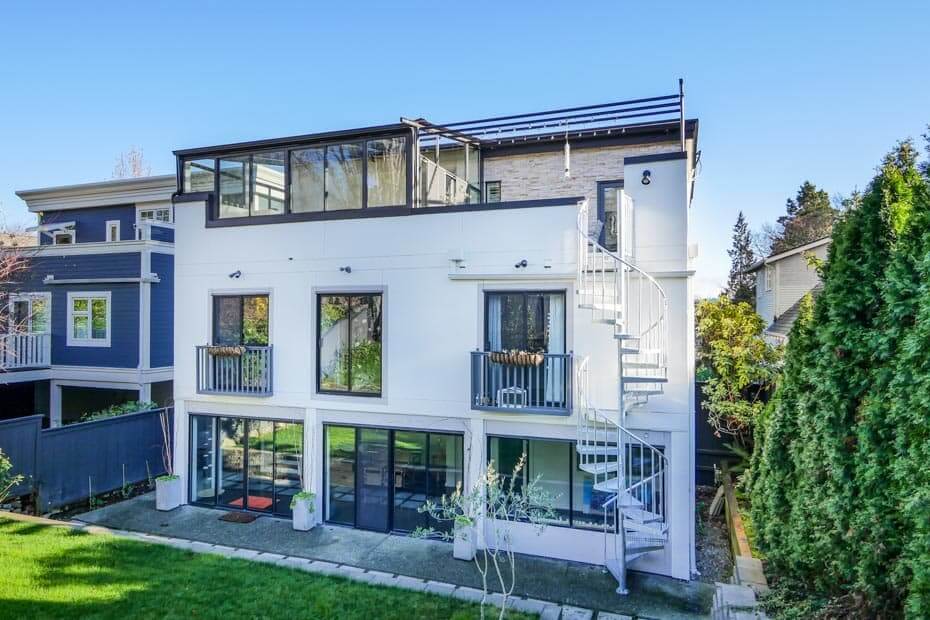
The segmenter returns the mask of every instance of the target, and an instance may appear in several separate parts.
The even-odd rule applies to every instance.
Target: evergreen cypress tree
[[[754,306],[755,298],[755,275],[745,272],[755,261],[751,235],[747,222],[741,210],[733,228],[732,247],[728,251],[731,261],[731,267],[726,291],[726,295],[735,303],[744,302]]]
[[[805,181],[799,189],[795,198],[786,200],[786,214],[778,218],[775,231],[771,240],[771,250],[773,254],[788,250],[825,237],[829,236],[839,214],[831,204],[829,196],[826,191],[820,190],[811,182]]]

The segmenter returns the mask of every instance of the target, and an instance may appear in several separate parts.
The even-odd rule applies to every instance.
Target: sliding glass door
[[[461,435],[403,430],[325,426],[326,453],[324,465],[325,479],[325,518],[328,522],[381,531],[410,531],[422,526],[431,526],[441,530],[449,528],[450,524],[433,522],[418,510],[430,498],[437,502],[443,495],[450,495],[463,480],[463,439]]]
[[[192,415],[190,430],[191,446],[190,501],[194,503],[286,515],[291,515],[290,500],[301,489],[303,441],[303,424],[299,423],[227,417]]]

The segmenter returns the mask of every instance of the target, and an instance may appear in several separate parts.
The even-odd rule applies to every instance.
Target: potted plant
[[[464,515],[458,515],[454,521],[453,530],[453,558],[468,561],[474,560],[477,550],[477,538],[473,520],[469,517]]]
[[[162,511],[171,511],[182,504],[182,487],[180,477],[174,473],[171,442],[171,426],[168,418],[167,409],[163,409],[159,415],[162,433],[162,451],[163,461],[166,473],[156,478],[156,509]]]
[[[315,525],[315,504],[316,494],[308,491],[301,491],[294,495],[291,501],[290,506],[293,512],[292,523],[294,530],[301,531],[310,531]]]

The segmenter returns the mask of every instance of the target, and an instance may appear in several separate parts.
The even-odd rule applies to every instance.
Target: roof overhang
[[[832,237],[825,237],[803,245],[772,255],[754,263],[744,271],[750,273],[758,270],[764,266],[797,254],[813,250],[830,243]]]
[[[32,212],[53,211],[146,202],[170,201],[172,195],[176,190],[176,176],[172,174],[136,178],[120,179],[91,183],[61,186],[17,191],[16,195],[26,202],[28,209]]]

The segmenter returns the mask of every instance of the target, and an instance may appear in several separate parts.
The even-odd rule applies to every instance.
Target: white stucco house
[[[474,483],[491,460],[505,473],[526,453],[528,478],[539,477],[556,498],[556,517],[540,537],[530,525],[517,527],[515,543],[518,552],[608,566],[625,588],[625,567],[689,580],[694,572],[694,338],[689,220],[695,173],[698,121],[684,118],[683,94],[437,125],[421,118],[380,126],[177,151],[178,188],[175,204],[175,464],[189,503],[288,516],[290,499],[301,487],[316,493],[316,513],[325,524],[406,533],[430,521],[416,509],[426,500]]]
[[[760,315],[767,326],[763,334],[776,344],[785,341],[798,315],[800,301],[806,293],[819,290],[821,281],[813,260],[822,261],[826,259],[831,239],[826,237],[791,249],[774,254],[755,263],[748,271],[756,274],[756,312]]]

